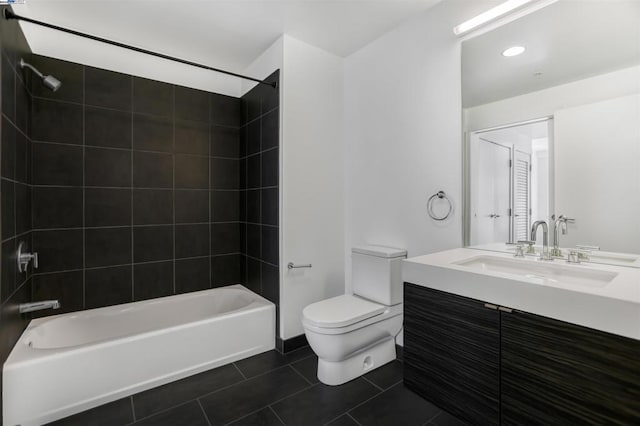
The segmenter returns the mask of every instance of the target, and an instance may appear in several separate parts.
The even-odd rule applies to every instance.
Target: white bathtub
[[[27,426],[43,424],[160,385],[272,349],[275,345],[275,305],[240,285],[221,288],[49,317],[33,320],[20,338],[3,367],[3,417],[5,426]]]

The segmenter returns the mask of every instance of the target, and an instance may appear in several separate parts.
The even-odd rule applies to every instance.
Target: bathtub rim
[[[179,335],[183,343],[171,347],[188,347],[194,340],[185,341],[184,331],[196,329],[196,337],[203,337],[202,341],[216,353],[213,358],[200,355],[191,358],[192,363],[180,361],[171,363],[154,374],[138,376],[134,382],[128,383],[118,380],[112,385],[93,387],[89,389],[89,398],[84,393],[60,404],[53,408],[41,403],[35,415],[31,414],[33,407],[27,410],[20,404],[12,414],[14,420],[26,426],[35,426],[53,421],[138,393],[258,354],[275,349],[276,321],[276,305],[243,286],[234,285],[226,287],[242,287],[248,292],[256,296],[256,301],[263,301],[262,306],[254,309],[240,308],[231,314],[227,312],[216,317],[209,317],[212,321],[193,321],[183,324],[180,328],[172,327],[173,334]],[[67,363],[67,367],[55,371],[54,377],[69,370],[74,355],[91,356],[91,348],[98,352],[105,350],[118,351],[120,345],[131,350],[130,345],[146,344],[149,339],[157,348],[159,339],[161,345],[164,337],[156,334],[151,336],[140,332],[131,339],[111,339],[113,345],[104,348],[94,344],[89,346],[86,352],[75,347],[64,349],[69,358],[49,353],[42,357],[43,363],[36,363],[32,366],[37,369],[47,368],[46,361]],[[235,326],[228,328],[224,320],[232,320],[243,330],[248,332],[241,336],[254,336],[238,340],[244,341],[232,351],[217,352],[219,345],[211,346],[210,334],[207,329],[214,326],[214,334],[223,327],[229,330],[235,330]],[[31,401],[33,396],[30,392],[35,375],[40,376],[32,371],[27,379],[27,387],[15,388],[19,391],[13,394],[12,399],[18,398],[22,401]],[[29,370],[30,365],[22,364],[15,364],[15,369],[4,370],[8,373],[3,376],[3,383],[10,377],[12,386],[23,381],[18,375],[21,370]],[[269,327],[255,327],[243,319],[244,316],[260,318],[259,324],[264,325],[269,324]],[[3,386],[3,411],[9,406],[6,393],[11,386]],[[39,384],[34,390],[37,398],[45,397]],[[71,388],[78,389],[78,377]],[[178,356],[169,359],[182,359]],[[132,353],[146,353],[137,351]],[[6,421],[10,417],[5,415]]]
[[[64,313],[31,320],[19,338],[2,366],[2,372],[40,362],[43,358],[71,356],[71,352],[78,353],[85,352],[117,344],[130,342],[141,338],[158,336],[171,333],[184,328],[212,322],[221,317],[235,317],[247,313],[267,309],[271,306],[276,307],[274,303],[240,284],[236,284],[227,286],[168,296],[85,310]],[[236,289],[250,294],[254,300],[244,307],[215,316],[158,329],[151,330],[140,333],[129,334],[116,338],[98,340],[78,345],[53,348],[36,348],[28,346],[26,341],[29,331],[46,323],[63,317],[92,311],[97,312],[111,310],[118,306],[133,305],[137,306],[156,303],[171,298],[178,298],[183,299],[195,297],[199,294],[223,289]]]

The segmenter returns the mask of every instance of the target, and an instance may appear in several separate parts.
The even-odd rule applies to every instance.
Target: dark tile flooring
[[[113,425],[166,426],[192,425],[196,426],[233,425],[292,425],[296,426],[327,425],[337,426],[346,425],[462,425],[462,422],[406,389],[402,382],[402,363],[395,361],[341,386],[327,386],[320,383],[316,377],[317,357],[306,347],[283,355],[276,351],[271,351],[127,397],[55,422],[55,425],[109,426]]]

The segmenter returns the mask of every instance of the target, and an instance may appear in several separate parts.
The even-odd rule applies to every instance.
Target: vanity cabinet
[[[416,285],[405,283],[404,381],[407,387],[443,409],[473,424],[640,424],[640,341],[619,336],[524,312],[496,307],[484,302]]]
[[[619,424],[623,425],[640,424],[640,341],[619,336],[520,311],[501,314],[501,416],[503,424],[520,424],[524,418],[539,424]]]
[[[407,387],[434,404],[456,416],[486,424],[499,424],[500,311],[486,308],[482,302],[410,284],[405,284],[404,295],[404,381]]]

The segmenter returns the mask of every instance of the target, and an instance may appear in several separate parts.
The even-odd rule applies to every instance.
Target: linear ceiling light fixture
[[[538,0],[508,0],[501,4],[480,14],[453,28],[454,35],[460,36],[479,27],[504,16],[505,15],[527,4]]]

